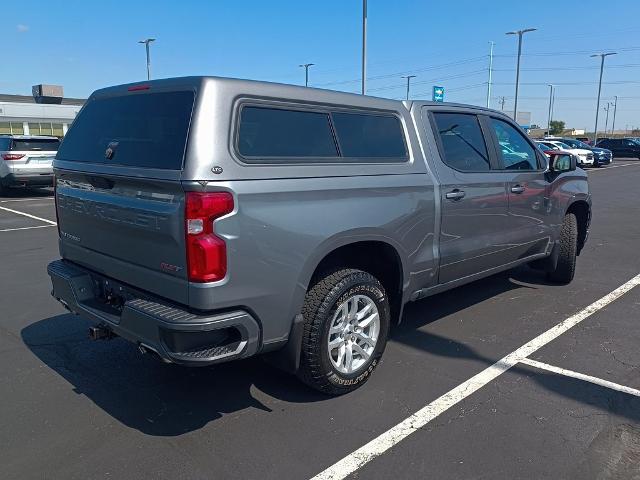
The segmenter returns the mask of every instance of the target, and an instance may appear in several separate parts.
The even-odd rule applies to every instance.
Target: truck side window
[[[534,149],[521,133],[508,123],[491,117],[491,124],[495,132],[498,142],[499,152],[504,169],[511,170],[538,170],[538,164],[536,154]]]
[[[392,115],[385,115],[333,112],[332,115],[336,132],[340,146],[342,156],[354,158],[381,158],[393,161],[403,161],[408,157],[404,139],[404,134],[399,119]]]
[[[245,157],[245,162],[256,163],[255,157],[260,163],[260,158],[297,157],[337,157],[338,153],[331,128],[329,114],[324,112],[302,111],[274,108],[245,106],[241,111],[238,145],[239,153]]]
[[[487,171],[491,169],[485,142],[477,116],[472,114],[444,113],[433,113],[443,151],[441,153],[445,164],[454,169],[464,172],[478,172]]]

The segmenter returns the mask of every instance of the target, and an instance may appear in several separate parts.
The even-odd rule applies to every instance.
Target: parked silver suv
[[[60,144],[58,137],[19,135],[1,135],[0,140],[0,196],[10,187],[19,186],[36,187],[53,186],[53,160]]]
[[[112,87],[92,93],[64,140],[54,162],[61,259],[49,264],[54,296],[69,310],[96,322],[89,334],[94,338],[124,337],[167,362],[200,366],[262,353],[315,388],[330,394],[346,393],[365,382],[383,355],[390,326],[401,319],[404,304],[525,263],[547,271],[550,279],[568,283],[574,276],[576,258],[586,241],[591,214],[587,177],[569,154],[552,154],[549,160],[511,119],[501,113],[478,107],[417,101],[404,102],[295,86],[217,78],[191,77]]]

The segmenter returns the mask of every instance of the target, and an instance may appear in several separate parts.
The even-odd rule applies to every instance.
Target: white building
[[[36,97],[20,95],[0,94],[0,134],[51,135],[61,137],[65,135],[69,126],[86,100],[74,98],[63,98],[57,99],[57,103],[40,103]]]

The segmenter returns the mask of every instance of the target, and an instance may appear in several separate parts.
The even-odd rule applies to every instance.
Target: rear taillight
[[[233,197],[230,193],[224,192],[205,193],[199,192],[186,192],[185,229],[187,254],[188,274],[189,280],[195,282],[210,282],[220,280],[226,275],[227,265],[226,245],[223,239],[215,235],[213,226],[214,220],[232,212],[234,207]]]
[[[58,233],[59,238],[61,238],[60,226],[58,209],[57,186],[57,176],[54,175],[53,182],[53,192],[56,220],[57,227]]]
[[[14,154],[6,153],[1,155],[4,160],[8,160],[10,161],[14,160],[18,160],[24,157],[26,155],[24,154]]]

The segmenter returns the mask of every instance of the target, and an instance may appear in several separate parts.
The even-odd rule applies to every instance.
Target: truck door
[[[538,150],[517,127],[502,119],[491,117],[485,117],[485,121],[489,125],[498,156],[500,173],[496,173],[506,181],[509,217],[509,232],[503,239],[512,247],[505,252],[504,262],[514,261],[544,252],[550,244],[551,238],[549,201],[548,196],[549,183],[545,174],[546,162]]]
[[[438,146],[439,156],[433,162],[440,184],[441,222],[439,236],[440,266],[439,273],[439,283],[452,282],[503,264],[504,238],[508,228],[508,204],[504,177],[495,172],[497,161],[490,138],[476,115],[472,113],[433,110],[430,114],[425,107],[423,120],[430,123]]]

